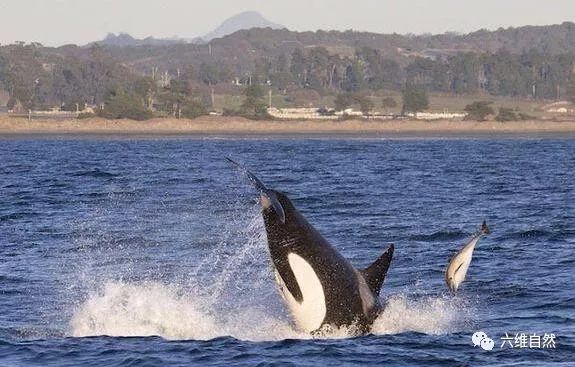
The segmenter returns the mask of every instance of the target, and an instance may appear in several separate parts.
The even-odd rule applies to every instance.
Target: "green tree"
[[[16,106],[18,102],[16,98],[13,96],[11,96],[8,100],[6,106],[8,110],[13,110]]]
[[[360,111],[364,114],[362,115],[367,115],[371,113],[375,106],[371,99],[367,95],[357,94],[358,95],[354,96],[355,102],[359,105]]]
[[[484,79],[484,66],[482,62],[482,56],[472,53],[462,53],[452,57],[448,61],[448,71],[445,75],[449,75],[450,83],[450,91],[455,94],[472,93],[476,92],[483,87]]]
[[[301,87],[305,87],[307,80],[307,68],[306,64],[307,64],[306,58],[302,50],[297,47],[293,52],[291,56],[291,61],[290,72],[292,73],[293,79],[297,81],[298,85]]]
[[[182,117],[189,119],[193,119],[207,114],[208,112],[206,106],[200,102],[194,100],[190,100],[183,104],[181,112]]]
[[[245,116],[258,119],[263,118],[269,117],[267,110],[267,106],[264,100],[264,91],[260,86],[256,85],[252,85],[247,87],[244,91],[245,99],[241,106],[241,111]]]
[[[144,105],[140,97],[134,94],[128,93],[122,90],[117,90],[109,95],[109,96],[105,103],[104,108],[99,111],[99,116],[110,119],[121,119],[144,120],[151,119],[153,115]]]
[[[189,79],[190,75],[186,73],[180,73],[179,77],[172,79],[167,87],[166,86],[161,94],[160,94],[158,99],[161,106],[161,110],[177,118],[181,118],[183,105],[190,101],[192,92],[190,86],[191,80]]]
[[[356,92],[361,90],[365,88],[365,81],[363,71],[359,61],[355,61],[345,69],[344,79],[342,85],[342,89],[348,92]]]
[[[518,119],[522,121],[532,120],[536,120],[537,118],[534,116],[530,115],[526,113],[521,112],[519,113],[518,114]]]
[[[154,103],[157,93],[157,85],[155,81],[150,77],[143,77],[136,80],[133,88],[136,95],[143,99],[142,100],[147,108],[151,109]]]
[[[209,63],[205,62],[200,65],[197,77],[204,83],[208,85],[215,85],[219,83],[231,80],[233,74],[225,63]],[[193,74],[195,75],[195,71]]]
[[[491,106],[492,102],[488,101],[477,101],[467,105],[464,110],[467,112],[466,120],[481,121],[485,121],[489,115],[493,115],[496,113]]]
[[[435,61],[425,58],[416,58],[411,64],[406,67],[406,79],[408,84],[415,85],[419,85],[426,88],[426,89],[440,91],[449,91],[449,82],[447,78],[448,74],[448,65],[439,60]]]
[[[384,97],[381,104],[382,108],[386,110],[392,108],[396,108],[398,104],[397,104],[396,100],[392,97]]]
[[[429,102],[428,97],[426,91],[422,88],[418,86],[412,85],[408,85],[405,89],[403,93],[403,104],[402,113],[416,113],[425,110],[429,107]]]
[[[497,116],[496,115],[496,120],[500,122],[516,121],[518,120],[518,116],[517,115],[511,108],[501,107]]]
[[[315,47],[309,52],[307,67],[307,75],[308,79],[307,83],[307,87],[318,91],[322,91],[325,88],[329,87],[331,66],[329,52],[323,47]]]
[[[353,105],[354,101],[354,100],[353,96],[349,93],[341,93],[336,96],[334,103],[334,107],[336,111],[343,111],[349,108]]]

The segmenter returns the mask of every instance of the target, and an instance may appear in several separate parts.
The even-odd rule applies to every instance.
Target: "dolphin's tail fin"
[[[362,275],[363,275],[366,282],[374,294],[378,295],[380,291],[390,265],[392,258],[394,250],[394,245],[392,244],[376,261],[367,268],[362,271]]]
[[[260,180],[252,173],[244,167],[231,159],[229,157],[225,157],[228,161],[241,170],[246,174],[251,182],[255,187],[258,190],[269,199],[274,210],[279,217],[282,222],[285,223],[285,212],[283,208],[274,191],[270,190],[265,186],[261,180]]]
[[[481,229],[481,233],[485,235],[487,235],[491,233],[490,229],[487,225],[486,221],[484,219]]]

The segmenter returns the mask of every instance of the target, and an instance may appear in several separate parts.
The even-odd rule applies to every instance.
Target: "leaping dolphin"
[[[301,330],[312,333],[319,333],[330,328],[350,327],[350,331],[359,334],[368,333],[382,307],[379,300],[379,294],[389,268],[394,249],[393,244],[372,265],[361,271],[356,270],[304,217],[285,194],[268,188],[253,174],[232,160],[227,158],[232,163],[244,171],[261,194],[262,213],[266,230],[269,249],[276,279],[283,297],[297,325]]]
[[[485,221],[484,221],[481,228],[469,241],[465,246],[452,257],[446,269],[445,278],[448,288],[454,293],[456,293],[459,287],[464,280],[472,259],[474,249],[480,239],[485,235],[489,234],[490,231]]]

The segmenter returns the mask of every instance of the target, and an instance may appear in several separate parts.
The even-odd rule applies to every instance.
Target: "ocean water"
[[[0,366],[254,366],[378,365],[395,366],[575,366],[575,139],[363,139],[213,139],[41,138],[0,139]],[[351,338],[343,329],[332,336],[315,339],[295,329],[275,286],[256,194],[244,176],[222,158],[227,155],[247,165],[270,187],[286,192],[305,216],[358,268],[371,264],[391,242],[397,247],[381,296],[386,308],[376,321],[372,335]],[[478,244],[466,280],[456,297],[448,293],[442,275],[449,259],[486,219],[493,232]],[[555,334],[554,344],[546,348],[501,347],[504,336]],[[496,346],[490,352],[473,346],[471,335],[480,329],[493,339]]]

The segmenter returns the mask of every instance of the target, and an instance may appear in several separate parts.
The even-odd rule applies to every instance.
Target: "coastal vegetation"
[[[56,107],[65,111],[82,111],[90,105],[94,113],[107,118],[147,119],[153,117],[195,118],[213,111],[259,119],[268,117],[266,110],[269,105],[282,107],[311,106],[342,111],[353,107],[367,115],[374,111],[414,113],[433,107],[430,97],[438,95],[461,99],[482,97],[463,106],[471,119],[482,120],[494,117],[502,121],[526,118],[531,111],[515,111],[509,106],[495,114],[493,102],[504,98],[527,99],[535,101],[575,100],[575,44],[567,38],[575,34],[575,24],[565,23],[561,25],[477,32],[466,35],[411,36],[379,35],[357,32],[292,32],[287,30],[257,29],[241,31],[205,44],[176,43],[132,46],[118,46],[96,43],[86,46],[69,45],[56,48],[20,43],[0,47],[0,88],[9,97],[3,103],[10,110],[42,110]]]
[[[490,115],[494,115],[494,110],[491,105],[492,105],[492,101],[477,101],[470,104],[465,107],[465,112],[467,112],[466,120],[485,121]]]

